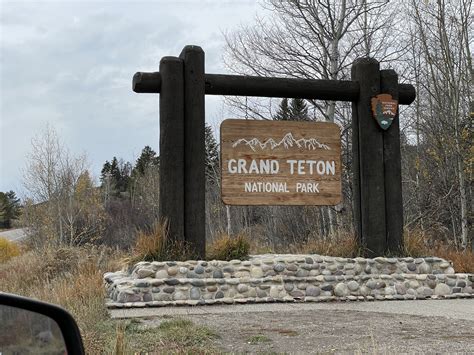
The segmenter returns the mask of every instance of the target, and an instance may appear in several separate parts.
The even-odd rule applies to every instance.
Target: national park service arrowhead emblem
[[[379,125],[383,130],[387,130],[391,125],[396,115],[398,106],[398,101],[393,99],[391,95],[387,94],[379,94],[371,99],[371,106],[373,115]]]

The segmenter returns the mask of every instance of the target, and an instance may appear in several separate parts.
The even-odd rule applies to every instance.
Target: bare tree
[[[471,169],[470,151],[471,127],[469,116],[469,105],[472,98],[473,72],[471,51],[473,27],[472,0],[419,2],[413,0],[408,9],[412,24],[410,35],[412,39],[412,46],[419,46],[411,50],[418,56],[415,69],[415,77],[419,97],[416,106],[416,131],[417,149],[424,148],[424,155],[431,159],[421,162],[428,178],[434,173],[436,175],[427,188],[443,202],[437,204],[431,201],[429,210],[436,211],[437,216],[449,212],[454,243],[466,248],[468,241],[469,228],[468,217],[469,202],[472,198],[468,190],[468,174]]]
[[[265,7],[273,16],[265,18],[257,17],[255,25],[242,27],[236,31],[225,34],[227,46],[224,61],[229,69],[239,73],[252,75],[336,80],[347,78],[349,68],[355,58],[362,55],[376,57],[381,61],[393,61],[399,58],[403,52],[398,44],[398,40],[390,29],[399,19],[395,7],[385,0],[367,0],[363,1],[345,0],[338,1],[322,0],[268,0]],[[331,121],[335,120],[335,102],[311,102],[325,119]]]
[[[41,134],[32,139],[32,150],[28,157],[27,164],[23,175],[24,185],[29,194],[28,198],[32,200],[31,209],[28,213],[30,223],[37,225],[30,229],[37,232],[36,241],[40,244],[47,241],[59,244],[79,244],[90,240],[94,236],[99,235],[101,231],[101,204],[98,199],[98,193],[95,189],[87,171],[87,161],[85,155],[72,156],[66,148],[61,143],[54,129],[48,125]]]

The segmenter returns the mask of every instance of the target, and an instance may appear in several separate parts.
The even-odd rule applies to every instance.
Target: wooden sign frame
[[[392,70],[380,70],[379,62],[371,58],[359,58],[353,64],[351,70],[351,80],[326,80],[225,75],[205,73],[204,51],[198,46],[186,46],[178,57],[163,57],[160,62],[160,71],[149,73],[137,72],[133,78],[133,91],[140,93],[160,93],[160,217],[169,221],[169,241],[181,240],[186,242],[197,258],[205,258],[205,145],[204,141],[205,121],[205,95],[247,96],[308,99],[352,102],[352,192],[354,227],[361,246],[367,257],[403,251],[403,212],[401,178],[400,133],[397,108],[390,129],[381,130],[371,113],[371,99],[378,94],[388,94],[396,101],[395,108],[400,104],[408,105],[414,101],[417,93],[412,85],[398,83],[398,75]]]

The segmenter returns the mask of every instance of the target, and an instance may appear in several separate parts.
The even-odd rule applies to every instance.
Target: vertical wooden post
[[[195,257],[201,259],[205,258],[205,141],[205,75],[204,71],[205,63],[204,53],[201,47],[188,45],[182,50],[180,57],[184,62],[184,232],[186,241]]]
[[[354,179],[354,183],[359,185],[354,191],[359,194],[353,199],[356,203],[354,216],[358,216],[355,228],[367,256],[383,255],[386,249],[386,225],[384,171],[383,146],[382,132],[372,116],[370,99],[380,93],[380,75],[379,64],[376,60],[369,58],[362,58],[355,61],[352,68],[352,80],[358,81],[360,89],[359,97],[356,103],[356,110],[353,110],[353,117],[357,122],[358,130],[353,131],[359,149],[356,149],[354,162],[358,162],[358,178]]]
[[[183,189],[184,157],[184,97],[183,70],[183,60],[176,57],[163,57],[160,62],[161,85],[160,104],[160,192],[159,200],[160,217],[166,219],[169,225],[169,237],[171,241],[184,241],[184,193]]]
[[[354,231],[360,245],[365,247],[365,240],[363,237],[361,227],[361,204],[360,197],[361,199],[360,182],[360,170],[359,147],[359,121],[357,109],[357,102],[352,102],[352,120],[351,124],[352,128],[352,164],[351,168],[352,174],[352,195],[353,213]],[[355,78],[355,68],[354,65],[351,69],[352,78]]]
[[[403,250],[403,210],[402,193],[401,170],[400,133],[399,117],[398,106],[397,111],[391,126],[385,131],[383,131],[383,146],[384,168],[385,193],[386,209],[386,220],[387,248],[390,253],[400,254]],[[398,83],[398,76],[394,70],[381,70],[381,92],[390,94],[394,100],[399,100]]]

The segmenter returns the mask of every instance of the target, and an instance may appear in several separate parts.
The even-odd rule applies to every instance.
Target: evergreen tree
[[[291,101],[289,110],[290,112],[290,119],[293,120],[303,121],[307,121],[309,120],[308,109],[307,105],[304,99],[297,98],[293,98]]]
[[[130,162],[126,162],[125,163],[123,159],[121,159],[120,158],[118,167],[119,173],[119,178],[117,181],[117,187],[119,192],[124,192],[128,190],[129,185],[131,177],[132,169],[132,165]]]
[[[290,110],[288,104],[288,99],[284,97],[280,103],[279,109],[278,111],[273,118],[275,120],[289,120],[290,118]]]
[[[206,178],[209,180],[215,179],[216,175],[218,175],[219,167],[219,149],[218,144],[214,136],[213,131],[210,125],[206,123],[205,128],[205,148],[206,170]]]
[[[5,193],[0,191],[0,227],[5,228],[10,228],[12,220],[17,219],[20,215],[20,199],[16,197],[15,192],[11,191]]]
[[[101,175],[100,180],[102,184],[103,185],[106,181],[111,172],[111,165],[109,161],[106,161],[103,166],[102,170],[101,171]]]
[[[115,183],[119,182],[121,178],[121,174],[119,166],[119,163],[116,157],[114,156],[111,163],[110,168],[110,174],[112,178]]]
[[[130,181],[132,170],[132,165],[128,162],[124,162],[123,159],[118,160],[115,156],[111,162],[107,161],[105,162],[101,171],[101,178],[100,178],[103,187],[107,184],[107,189],[113,194],[117,195],[123,192],[127,191]]]
[[[140,156],[137,160],[134,168],[133,169],[132,176],[136,176],[137,174],[144,175],[146,170],[149,166],[158,166],[159,164],[159,157],[156,156],[156,152],[149,146],[145,146],[142,151]]]

